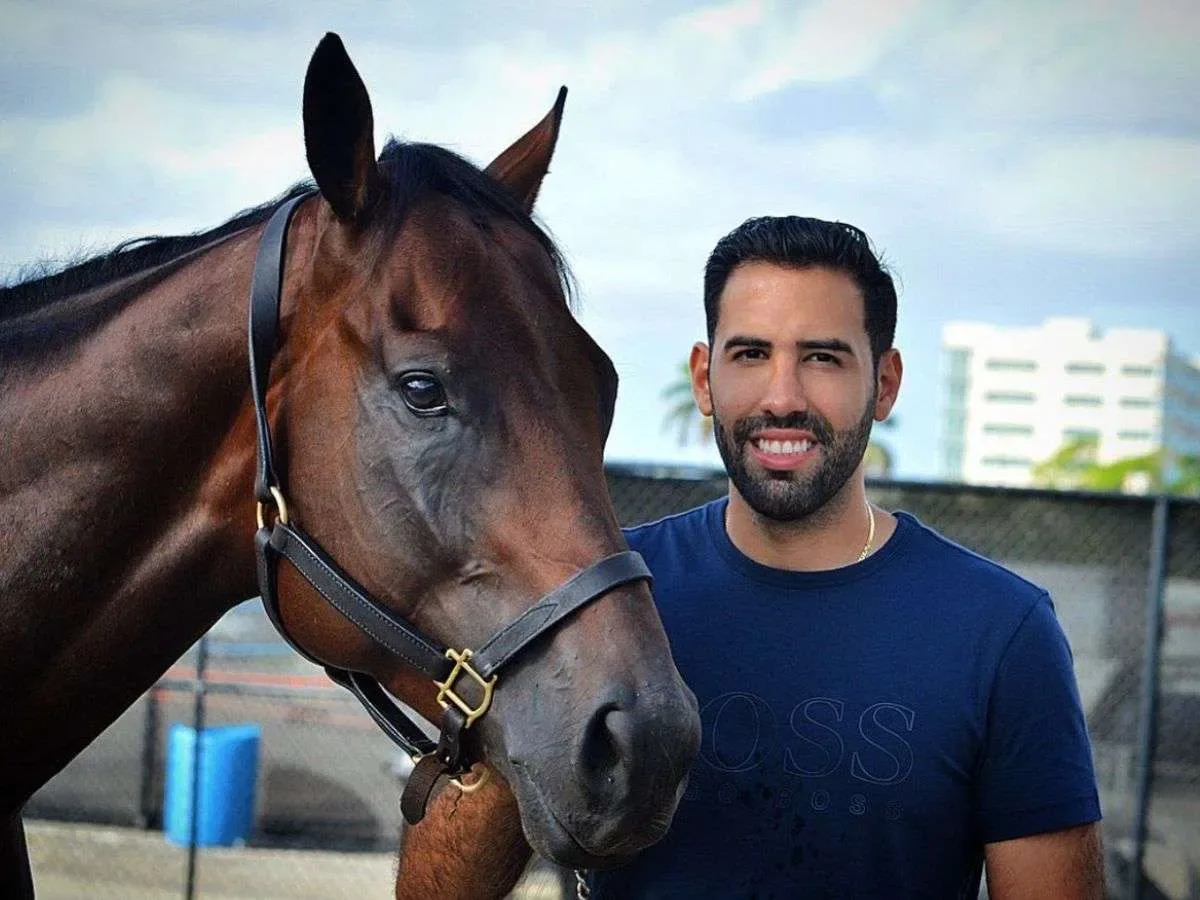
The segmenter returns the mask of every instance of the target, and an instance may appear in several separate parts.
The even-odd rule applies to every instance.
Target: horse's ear
[[[522,202],[527,212],[532,211],[541,183],[548,171],[558,137],[567,91],[564,85],[559,91],[554,106],[542,120],[497,157],[485,170],[493,178],[509,187]]]
[[[368,208],[377,189],[377,179],[373,132],[373,115],[367,90],[349,57],[341,40],[336,34],[327,33],[315,50],[309,64],[304,84],[303,115],[306,154],[310,169],[321,192],[339,218],[353,221]]]

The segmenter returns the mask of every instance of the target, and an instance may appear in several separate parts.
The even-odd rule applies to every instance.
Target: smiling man
[[[655,574],[654,591],[679,669],[699,698],[704,731],[701,752],[669,835],[626,867],[592,874],[593,898],[976,897],[985,863],[991,900],[1103,897],[1100,813],[1090,747],[1069,648],[1045,590],[938,535],[909,514],[878,509],[866,497],[862,461],[873,423],[889,416],[902,382],[902,362],[893,342],[896,318],[895,287],[860,230],[846,224],[787,217],[750,219],[718,243],[704,273],[708,344],[697,344],[690,356],[694,395],[701,412],[709,414],[731,485],[726,499],[626,532]]]

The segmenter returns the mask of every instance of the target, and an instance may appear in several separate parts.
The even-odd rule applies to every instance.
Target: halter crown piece
[[[401,806],[405,818],[411,825],[421,821],[438,780],[458,776],[471,769],[462,746],[462,734],[490,709],[500,670],[534,640],[560,624],[575,611],[621,585],[652,578],[640,554],[626,550],[600,560],[564,582],[474,650],[448,648],[398,616],[368,594],[315,541],[291,521],[281,485],[273,466],[266,396],[270,366],[276,347],[287,228],[293,213],[315,190],[287,200],[273,213],[262,234],[253,271],[249,317],[250,378],[257,426],[257,467],[255,487],[258,521],[256,539],[258,578],[263,605],[276,630],[302,656],[324,667],[330,678],[353,693],[385,734],[417,761],[402,793]],[[276,585],[278,566],[282,556],[343,616],[396,657],[430,677],[438,687],[437,700],[444,711],[439,739],[433,742],[368,673],[325,665],[292,640],[281,621]]]

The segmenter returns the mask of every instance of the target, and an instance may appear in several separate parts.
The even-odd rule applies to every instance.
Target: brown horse
[[[478,647],[568,578],[625,548],[605,487],[601,460],[617,386],[613,365],[570,314],[562,258],[529,216],[556,143],[563,102],[483,171],[440,147],[390,142],[376,158],[370,99],[339,39],[327,34],[308,65],[303,112],[306,150],[318,194],[298,201],[283,259],[278,344],[266,398],[275,469],[290,514],[391,614],[450,647]],[[0,291],[0,818],[0,895],[33,896],[19,820],[26,799],[110,724],[230,607],[255,594],[256,420],[247,371],[247,301],[256,251],[274,202],[200,235],[135,243],[53,275]],[[695,701],[676,671],[644,580],[612,588],[530,643],[499,678],[489,712],[461,734],[467,753],[503,777],[473,797],[446,786],[434,808],[504,797],[519,814],[522,842],[568,866],[618,861],[663,836],[700,739]],[[278,568],[278,617],[288,637],[307,654],[334,668],[367,674],[431,720],[441,713],[433,684],[350,621],[285,562]],[[475,846],[440,848],[457,860],[485,851]]]

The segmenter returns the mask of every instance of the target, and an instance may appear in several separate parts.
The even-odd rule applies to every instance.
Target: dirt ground
[[[38,821],[25,822],[38,900],[181,900],[185,897],[187,850],[168,843],[161,832]],[[209,900],[388,900],[394,889],[394,859],[391,853],[341,853],[317,851],[246,848],[204,848],[198,853],[194,897]],[[513,895],[514,900],[563,900],[557,879],[549,871],[532,870]]]

